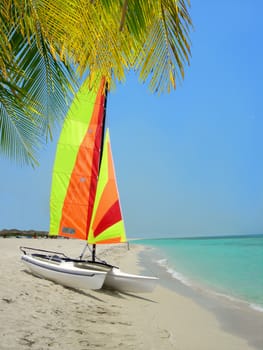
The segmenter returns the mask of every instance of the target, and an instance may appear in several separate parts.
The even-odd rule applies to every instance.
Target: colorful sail
[[[57,149],[53,172],[50,205],[50,236],[56,236],[57,235],[72,238],[87,239],[94,202],[96,190],[101,154],[101,146],[103,134],[105,111],[104,109],[106,97],[105,92],[105,82],[104,79],[93,86],[93,90],[89,90],[84,85],[77,94],[72,104],[65,120],[58,144]]]
[[[88,243],[92,244],[113,243],[126,242],[126,238],[124,224],[122,216],[118,191],[112,155],[110,143],[109,130],[107,130],[104,141],[102,157],[97,188],[91,223],[88,238]]]

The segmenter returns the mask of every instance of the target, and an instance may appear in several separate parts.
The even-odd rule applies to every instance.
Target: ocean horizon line
[[[166,236],[162,237],[158,236],[158,237],[153,236],[149,237],[143,236],[145,237],[141,237],[133,238],[135,237],[129,238],[128,242],[129,241],[133,241],[148,240],[160,240],[179,239],[217,239],[236,238],[244,238],[259,237],[263,236],[263,233],[253,233],[249,234],[226,234],[208,235],[188,236],[181,235],[179,236]]]

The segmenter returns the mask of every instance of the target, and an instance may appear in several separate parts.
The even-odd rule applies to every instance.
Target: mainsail
[[[83,86],[77,94],[69,110],[62,129],[58,144],[53,170],[50,204],[50,236],[60,236],[85,240],[89,243],[103,243],[126,242],[124,226],[122,218],[111,152],[108,131],[105,138],[104,146],[102,151],[102,142],[104,138],[104,133],[106,98],[106,87],[105,80],[103,79],[90,90]]]

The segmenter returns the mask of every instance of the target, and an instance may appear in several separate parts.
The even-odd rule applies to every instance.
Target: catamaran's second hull
[[[74,265],[74,262],[64,261],[57,262],[40,259],[30,255],[25,254],[21,258],[23,262],[33,274],[53,281],[62,285],[76,289],[100,289],[105,281],[106,273],[105,271],[99,271],[94,269],[84,268],[79,268]]]
[[[87,262],[80,263],[86,265],[86,267],[92,267],[96,269],[103,269],[107,272],[103,287],[104,288],[114,290],[126,293],[149,293],[153,291],[156,286],[159,279],[156,277],[140,275],[132,274],[124,272],[117,267],[105,263],[89,261],[85,261]]]
[[[156,285],[159,278],[147,276],[131,274],[123,272],[118,268],[113,267],[107,274],[103,287],[120,291],[120,292],[143,293],[148,293],[152,292]]]

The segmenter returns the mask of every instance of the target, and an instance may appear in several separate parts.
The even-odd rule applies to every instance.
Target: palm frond
[[[57,0],[56,2],[49,0],[38,1],[36,11],[42,20],[41,24],[51,44],[59,50],[61,59],[71,58],[78,64],[81,75],[88,68],[91,74],[99,72],[109,80],[113,77],[119,80],[123,80],[125,76],[125,70],[135,68],[140,71],[140,79],[144,81],[151,77],[150,86],[152,90],[169,90],[176,85],[175,81],[184,75],[184,64],[189,63],[190,49],[189,31],[192,25],[185,0],[159,0],[154,2],[147,0],[124,0],[120,1],[106,0],[95,0],[91,1],[81,0]]]
[[[144,82],[150,77],[150,89],[153,91],[169,91],[176,86],[176,81],[184,77],[184,68],[185,64],[189,64],[189,58],[191,54],[190,47],[189,31],[192,24],[185,4],[183,0],[173,1],[175,0],[159,0],[156,4],[155,8],[156,16],[152,15],[152,21],[148,31],[145,35],[141,50],[137,56],[135,65],[136,69],[140,71],[140,80]]]
[[[110,8],[110,12],[107,11],[98,0],[94,1],[89,1],[57,0],[56,2],[48,0],[41,0],[38,5],[37,10],[39,17],[43,19],[41,24],[53,48],[60,52],[60,58],[65,61],[69,59],[74,61],[78,65],[81,76],[88,68],[91,74],[99,72],[106,77],[109,83],[114,76],[119,80],[123,80],[125,76],[125,71],[128,67],[129,63],[128,57],[132,48],[132,40],[128,36],[127,30],[120,32],[121,7],[115,3]]]
[[[47,43],[44,39],[40,27],[37,35],[32,35],[28,38],[23,36],[19,26],[13,26],[9,23],[4,26],[13,58],[11,60],[7,53],[4,59],[4,68],[7,74],[1,74],[0,83],[0,151],[10,157],[14,158],[24,164],[24,163],[35,165],[37,152],[49,137],[52,137],[51,131],[55,125],[61,121],[66,113],[72,92],[78,88],[74,84],[73,69],[54,58]],[[3,72],[3,65],[1,69]]]
[[[35,115],[35,119],[27,117],[28,111],[22,108],[20,102],[15,98],[13,93],[2,84],[0,84],[0,101],[1,99],[0,108],[0,149],[2,153],[22,164],[29,164],[33,166],[38,165],[35,155],[39,147],[42,134],[42,130],[38,128],[38,120],[39,116]]]

